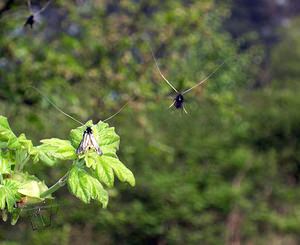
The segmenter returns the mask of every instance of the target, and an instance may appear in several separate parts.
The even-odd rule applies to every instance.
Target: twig
[[[59,189],[65,185],[69,175],[69,170],[64,176],[60,178],[57,182],[46,191],[40,194],[40,198],[44,198],[48,196],[49,195],[50,195],[55,192]]]

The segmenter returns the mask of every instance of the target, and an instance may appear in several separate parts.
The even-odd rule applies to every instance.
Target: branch
[[[61,178],[52,186],[46,191],[40,194],[40,198],[44,198],[48,196],[49,195],[50,195],[55,192],[59,189],[65,185],[69,175],[69,171]]]

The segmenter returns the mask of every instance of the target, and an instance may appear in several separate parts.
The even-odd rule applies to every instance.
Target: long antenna
[[[153,59],[154,59],[156,67],[158,71],[161,76],[172,89],[177,93],[179,93],[177,89],[167,80],[160,70],[160,69],[159,67],[153,51],[150,45],[149,45]]]
[[[29,11],[32,12],[31,5],[31,0],[28,0],[27,3]]]
[[[225,61],[223,61],[218,67],[205,78],[201,81],[192,87],[188,89],[183,92],[182,91],[182,95],[186,94],[187,93],[198,86],[202,84],[206,81],[218,71],[225,63]]]
[[[105,122],[111,119],[117,115],[128,105],[129,101],[127,102],[115,113],[109,117],[102,121]]]
[[[45,7],[43,7],[38,11],[34,14],[39,14],[45,10],[46,10],[47,6],[48,7],[52,0],[50,0],[43,6]]]
[[[76,122],[82,125],[83,127],[84,125],[84,124],[70,115],[61,110],[58,106],[47,97],[42,91],[37,88],[33,86],[29,86],[35,90],[43,97],[56,109],[63,114]]]

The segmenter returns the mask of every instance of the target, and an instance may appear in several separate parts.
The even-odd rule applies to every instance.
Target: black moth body
[[[34,15],[30,15],[27,19],[24,25],[25,28],[27,25],[30,25],[31,29],[32,29],[35,22]]]
[[[92,129],[91,127],[87,127],[83,134],[83,136],[78,148],[77,147],[76,154],[82,154],[86,152],[88,150],[94,149],[97,153],[101,156],[103,153],[100,148],[93,134]]]
[[[179,93],[179,95],[178,93],[174,99],[174,107],[177,109],[183,109],[184,103],[184,99],[183,95]]]

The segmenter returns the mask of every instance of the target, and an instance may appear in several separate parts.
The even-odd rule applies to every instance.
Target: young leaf
[[[105,162],[106,166],[110,166],[112,168],[119,179],[120,181],[129,183],[131,186],[135,186],[135,180],[134,176],[130,170],[118,159],[113,157],[103,155],[101,158],[101,163]]]
[[[9,161],[10,160],[1,155],[1,150],[0,152],[0,174],[9,174],[11,171],[11,167],[12,163]]]
[[[11,221],[11,225],[15,225],[17,222],[19,218],[21,211],[21,209],[16,208],[18,209],[13,209],[12,214]]]
[[[8,141],[12,141],[16,140],[16,136],[15,135],[12,131],[9,125],[7,118],[0,115],[0,147],[2,148],[7,147],[7,145]]]
[[[107,186],[109,187],[113,187],[114,183],[114,174],[113,170],[106,161],[103,160],[101,156],[100,158],[100,162],[96,165],[95,173],[98,180],[103,183]]]
[[[6,222],[8,218],[8,214],[7,210],[2,210],[2,219],[5,223]]]
[[[3,184],[0,184],[0,207],[2,210],[7,208],[8,212],[12,212],[14,207],[14,204],[20,199],[20,195],[18,194],[18,190],[19,184],[17,181],[9,179],[5,179],[3,182]]]
[[[17,138],[19,145],[20,143],[21,149],[22,149],[26,150],[30,155],[34,155],[36,154],[36,150],[33,146],[32,141],[27,139],[25,135],[26,134],[22,134]]]
[[[51,138],[53,139],[49,139],[41,140],[42,144],[36,148],[40,159],[41,160],[50,165],[52,165],[59,160],[72,160],[76,159],[76,155],[74,147],[71,145],[70,141],[66,140],[56,139],[58,138]]]
[[[18,192],[23,195],[27,197],[35,198],[39,200],[36,201],[40,201],[44,200],[40,198],[40,194],[47,190],[48,188],[43,182],[34,180],[28,180],[27,182],[21,183],[18,189]]]
[[[106,146],[106,147],[111,149],[115,151],[119,150],[120,138],[115,132],[115,128],[113,127],[109,127],[109,125],[108,124],[101,121],[100,121],[92,128],[95,132],[94,135],[97,142],[99,142],[100,147],[102,146]]]
[[[95,169],[98,164],[100,160],[100,156],[94,151],[90,151],[84,154],[86,155],[84,157],[86,166],[89,168]]]
[[[108,202],[108,194],[104,189],[100,182],[95,178],[88,174],[83,168],[76,165],[74,165],[70,172],[70,174],[68,180],[68,185],[72,193],[81,200],[86,203],[90,203],[90,200],[93,199],[98,201],[104,206],[102,207],[106,207]]]

